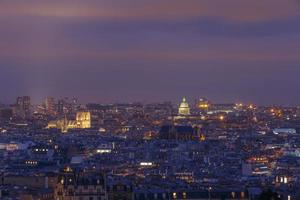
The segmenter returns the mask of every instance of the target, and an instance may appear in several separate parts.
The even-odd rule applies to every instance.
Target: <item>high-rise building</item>
[[[17,106],[25,111],[29,110],[31,105],[31,98],[28,96],[21,96],[23,97],[18,97],[17,100]]]
[[[78,109],[78,100],[79,99],[75,98],[70,99],[66,97],[67,98],[60,99],[58,100],[56,110],[58,114],[64,114],[73,113],[77,111]]]
[[[28,96],[21,96],[23,97],[18,97],[17,100],[16,105],[17,115],[20,117],[26,118],[27,117],[30,115],[31,105],[31,98]]]
[[[52,97],[47,97],[45,101],[45,109],[47,114],[54,114],[55,112],[55,99]]]
[[[76,98],[72,98],[71,104],[72,108],[72,112],[77,111],[78,105],[78,99]]]
[[[63,99],[59,99],[61,100],[58,100],[57,107],[57,111],[59,114],[63,114],[64,113],[64,109],[65,101]]]
[[[189,105],[185,97],[184,96],[182,102],[181,102],[179,107],[178,110],[178,114],[181,115],[185,115],[183,116],[190,115],[190,110]]]
[[[0,108],[0,120],[3,121],[9,121],[13,116],[13,110],[10,108]]]

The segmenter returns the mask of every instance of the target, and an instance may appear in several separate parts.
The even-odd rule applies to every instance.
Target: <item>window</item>
[[[245,198],[245,193],[243,192],[241,192],[241,198]]]
[[[235,197],[235,192],[231,192],[231,195],[234,200]]]
[[[183,192],[182,194],[184,200],[185,198],[186,200],[187,196],[186,192]]]
[[[173,194],[173,199],[177,199],[177,195],[175,191]]]

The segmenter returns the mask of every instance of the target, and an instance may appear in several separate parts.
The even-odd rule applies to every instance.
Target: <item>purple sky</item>
[[[190,101],[195,98],[205,96],[215,102],[231,102],[242,101],[260,104],[300,104],[300,0],[253,0],[249,1],[233,0],[76,0],[1,0],[0,5],[0,89],[1,93],[0,102],[12,102],[18,95],[30,95],[38,102],[46,96],[76,96],[84,102],[136,101],[151,102],[168,100],[179,101],[182,96],[187,96]]]

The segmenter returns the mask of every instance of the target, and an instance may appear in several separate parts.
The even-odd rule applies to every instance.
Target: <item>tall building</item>
[[[17,115],[20,117],[25,118],[29,116],[30,115],[31,103],[31,98],[28,96],[21,96],[23,97],[19,97],[17,98],[16,107]]]
[[[73,113],[77,111],[79,106],[78,101],[78,99],[76,98],[69,99],[67,96],[66,98],[60,99],[58,100],[56,110],[58,114],[64,114]]]
[[[18,97],[17,100],[17,104],[18,108],[20,108],[24,110],[25,111],[29,110],[31,105],[31,98],[28,96],[24,96],[22,97]]]
[[[10,108],[0,108],[0,120],[3,121],[7,122],[8,121],[13,117],[13,110]]]
[[[54,114],[55,112],[55,99],[52,97],[47,97],[45,101],[45,109],[47,114]]]
[[[77,111],[79,104],[78,103],[78,99],[76,98],[72,98],[71,105],[72,112]]]
[[[64,113],[64,109],[65,101],[63,99],[59,99],[61,100],[58,100],[57,107],[57,113],[62,114]]]
[[[180,115],[187,116],[185,115],[190,115],[190,110],[189,105],[185,97],[183,97],[182,102],[181,102],[179,107],[178,110],[178,114]]]

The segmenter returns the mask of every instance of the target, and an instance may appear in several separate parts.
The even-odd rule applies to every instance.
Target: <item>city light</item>
[[[300,200],[300,1],[222,0],[176,0],[66,1],[7,1],[0,1],[0,200],[189,200]]]

